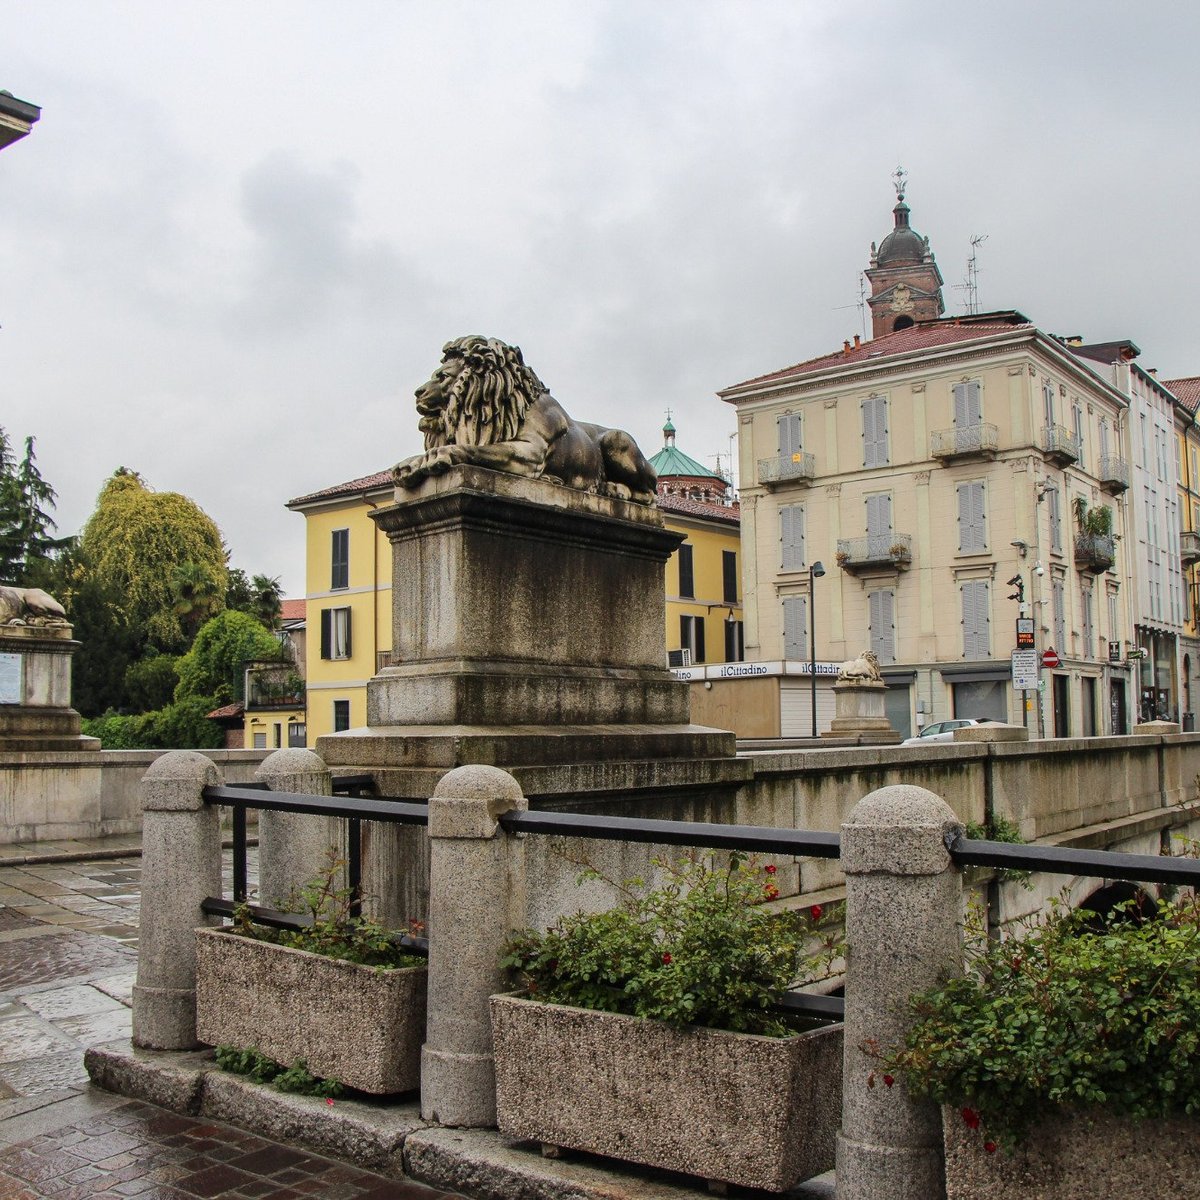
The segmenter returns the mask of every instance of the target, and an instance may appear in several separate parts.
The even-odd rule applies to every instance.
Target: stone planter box
[[[384,970],[255,940],[216,929],[198,929],[197,934],[197,1037],[208,1044],[252,1048],[286,1066],[301,1058],[312,1073],[372,1094],[390,1094],[415,1090],[420,1084],[420,1048],[425,1036],[427,971],[425,967]]]
[[[515,996],[493,996],[490,1003],[496,1065],[498,1126],[505,1134],[735,1184],[780,1191],[832,1167],[841,1111],[842,1025],[832,1025],[789,1038],[754,1036],[694,1027],[682,1030],[654,1021],[532,1001]]]
[[[1141,1122],[1096,1111],[1085,1114],[1056,1114],[1038,1122],[1026,1140],[1009,1152],[1003,1147],[990,1155],[983,1149],[983,1137],[967,1130],[957,1109],[944,1108],[943,1115],[948,1200],[1095,1200],[1099,1197],[1119,1197],[1123,1200],[1194,1200],[1200,1193],[1200,1121],[1187,1118]]]

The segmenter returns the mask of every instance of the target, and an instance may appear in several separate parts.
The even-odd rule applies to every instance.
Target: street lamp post
[[[814,740],[817,736],[817,719],[816,698],[817,692],[815,667],[816,663],[815,642],[815,596],[814,589],[815,579],[824,576],[826,572],[821,561],[816,561],[811,565],[809,579],[809,611],[810,668],[811,708],[811,735]]]

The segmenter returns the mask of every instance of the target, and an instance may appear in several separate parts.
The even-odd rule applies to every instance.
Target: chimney
[[[848,355],[851,350],[851,344],[849,340],[844,340],[843,355]]]
[[[853,340],[855,349],[860,348],[861,344],[860,335],[855,334]]]

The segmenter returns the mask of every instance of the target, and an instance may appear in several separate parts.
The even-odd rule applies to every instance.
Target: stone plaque
[[[23,698],[23,688],[22,655],[14,653],[0,653],[0,704],[20,704]]]

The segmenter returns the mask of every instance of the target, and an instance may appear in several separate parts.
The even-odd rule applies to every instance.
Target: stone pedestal
[[[332,767],[370,770],[386,794],[427,797],[446,770],[469,763],[499,766],[514,773],[527,794],[594,789],[600,775],[611,776],[610,787],[642,789],[669,785],[677,763],[679,778],[694,784],[740,779],[732,733],[690,724],[688,688],[665,668],[664,566],[682,538],[664,529],[658,509],[474,467],[458,467],[399,495],[399,501],[372,514],[393,546],[393,661],[368,684],[368,727],[319,738],[317,750]]]
[[[836,714],[827,731],[821,733],[822,738],[838,738],[857,737],[860,741],[888,745],[899,742],[900,734],[894,730],[883,709],[883,697],[887,695],[887,684],[860,682],[856,679],[846,679],[832,685]]]
[[[81,716],[71,706],[71,657],[81,644],[73,640],[70,625],[0,625],[0,750],[6,752],[99,750],[100,740],[81,736]]]
[[[834,686],[836,714],[828,731],[820,736],[838,739],[856,735],[862,740],[880,744],[893,744],[902,741],[901,736],[890,724],[885,714],[886,685],[881,682],[838,681]]]

